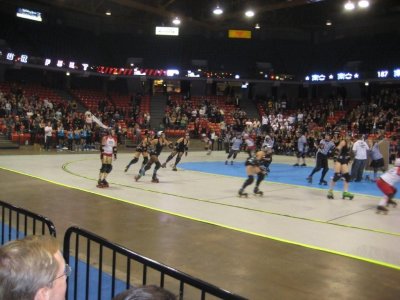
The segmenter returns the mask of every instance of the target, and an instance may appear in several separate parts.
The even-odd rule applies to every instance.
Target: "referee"
[[[307,177],[307,181],[312,184],[312,176],[317,172],[323,169],[319,183],[321,185],[327,185],[327,181],[324,180],[324,178],[329,169],[328,164],[328,155],[332,152],[335,147],[335,145],[331,140],[330,134],[326,134],[324,139],[321,140],[319,144],[319,148],[316,155],[316,165],[309,176]]]

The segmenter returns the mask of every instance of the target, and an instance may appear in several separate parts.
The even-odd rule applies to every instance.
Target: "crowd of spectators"
[[[397,151],[397,134],[400,134],[400,113],[398,108],[400,101],[400,89],[386,88],[371,96],[369,100],[356,102],[352,108],[342,98],[328,99],[319,99],[313,102],[307,101],[296,101],[296,109],[283,109],[287,100],[282,99],[278,101],[267,100],[259,104],[260,118],[249,119],[244,109],[237,105],[232,105],[230,122],[226,122],[227,113],[222,105],[205,97],[196,102],[189,99],[178,101],[169,96],[164,117],[160,125],[161,129],[175,129],[188,130],[193,138],[205,134],[218,143],[218,149],[236,132],[246,132],[260,145],[264,135],[273,133],[275,138],[275,153],[290,155],[294,153],[297,132],[308,132],[309,142],[309,156],[315,153],[314,141],[318,139],[325,133],[331,133],[334,139],[338,139],[340,134],[365,134],[374,137],[379,133],[391,139],[392,155]],[[95,123],[87,123],[83,112],[78,111],[76,101],[52,103],[48,98],[41,99],[36,95],[26,96],[23,89],[14,84],[8,93],[0,92],[0,115],[6,127],[5,133],[10,137],[12,133],[30,133],[30,144],[44,143],[45,129],[49,121],[53,132],[53,145],[60,149],[80,151],[93,149],[101,134],[99,126]],[[140,128],[150,128],[150,113],[140,111],[140,98],[135,96],[131,111],[123,111],[108,101],[100,102],[98,111],[93,113],[98,119],[116,130],[117,135],[121,138],[131,131],[137,137],[140,133]],[[127,124],[123,128],[119,125],[121,121]]]

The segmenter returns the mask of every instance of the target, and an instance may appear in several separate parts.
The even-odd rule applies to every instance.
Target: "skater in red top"
[[[391,205],[395,208],[397,204],[393,199],[397,191],[395,185],[400,182],[400,158],[397,158],[394,163],[394,167],[390,169],[382,175],[380,177],[376,182],[378,187],[384,194],[384,196],[379,203],[377,207],[377,213],[383,212],[381,213],[387,214],[389,210],[385,207]]]
[[[114,155],[114,160],[117,159],[117,143],[116,139],[113,135],[112,129],[107,129],[107,135],[102,138],[102,142],[100,148],[101,154],[100,158],[101,158],[102,165],[100,171],[97,187],[102,188],[108,187],[109,185],[106,178],[112,169],[112,160]]]

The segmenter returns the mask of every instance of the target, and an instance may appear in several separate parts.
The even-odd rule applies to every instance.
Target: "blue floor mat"
[[[318,184],[322,170],[313,175],[313,183],[309,184],[306,180],[314,167],[295,167],[288,164],[272,163],[270,167],[271,171],[265,180],[272,182],[279,183],[323,189],[327,190],[329,186],[321,186]],[[244,161],[235,161],[233,165],[227,164],[226,166],[224,162],[187,162],[179,164],[179,167],[183,169],[208,173],[247,178],[245,170]],[[350,183],[349,191],[353,193],[357,193],[375,196],[381,196],[383,195],[374,182],[361,181],[363,182],[354,182]],[[343,187],[343,181],[338,181],[335,187],[335,191],[342,191]],[[333,171],[329,170],[324,179],[329,182],[333,175]],[[364,176],[369,175],[371,179],[373,177],[371,172],[364,172]]]

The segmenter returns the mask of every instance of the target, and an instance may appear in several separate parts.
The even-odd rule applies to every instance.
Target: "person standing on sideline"
[[[355,182],[359,182],[362,180],[363,172],[365,168],[367,160],[367,155],[369,150],[369,146],[368,145],[364,140],[364,136],[360,136],[359,138],[354,144],[352,148],[354,155],[354,160],[351,171],[351,180],[354,180]]]
[[[322,168],[322,172],[321,177],[319,183],[321,185],[327,185],[327,181],[324,180],[325,176],[329,169],[328,164],[328,157],[335,147],[335,145],[331,140],[330,134],[326,134],[324,139],[321,140],[319,144],[319,148],[316,155],[316,165],[309,176],[307,177],[307,181],[312,184],[312,177],[315,173],[320,171]]]
[[[47,151],[49,151],[51,146],[52,138],[53,129],[50,121],[48,121],[47,124],[44,129],[44,149]]]
[[[48,236],[31,235],[19,240],[12,241],[0,247],[0,299],[9,300],[65,300],[65,295],[67,286],[66,279],[71,273],[71,268],[65,262],[59,248],[57,240],[54,237]]]
[[[350,156],[351,142],[349,136],[341,140],[335,150],[334,163],[334,176],[331,181],[330,186],[327,197],[329,199],[334,199],[333,189],[337,181],[344,177],[343,191],[342,199],[348,198],[352,200],[354,196],[353,194],[348,192],[350,177],[348,168],[348,164],[351,158]]]
[[[374,169],[373,170],[374,174],[373,181],[376,181],[377,180],[377,176],[378,170],[384,171],[384,161],[382,153],[380,151],[379,146],[382,140],[376,140],[373,145],[371,149],[371,160],[370,167]]]
[[[391,205],[395,208],[397,204],[393,199],[397,191],[395,185],[400,182],[400,158],[397,158],[394,163],[394,167],[390,169],[382,175],[380,177],[376,182],[379,189],[384,193],[384,197],[380,201],[377,207],[377,213],[382,212],[386,214],[389,210],[385,207]]]
[[[300,131],[296,134],[301,136],[298,137],[297,142],[297,152],[296,154],[297,158],[297,162],[293,165],[295,166],[306,166],[305,157],[305,156],[307,152],[308,145],[307,136],[307,132],[304,133],[300,135]],[[300,158],[302,158],[303,163],[300,165]]]

